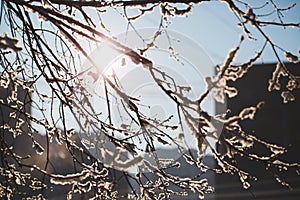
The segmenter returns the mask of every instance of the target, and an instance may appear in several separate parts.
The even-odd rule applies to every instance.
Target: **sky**
[[[189,79],[188,77],[195,73],[192,72],[194,67],[200,73],[201,78],[214,75],[214,66],[222,64],[226,58],[229,51],[238,45],[241,35],[246,36],[235,59],[236,64],[246,62],[255,56],[256,52],[260,51],[266,41],[255,28],[248,24],[247,27],[252,33],[255,40],[248,39],[242,28],[237,26],[239,22],[236,16],[231,12],[226,3],[222,3],[215,1],[205,2],[193,6],[192,12],[186,16],[182,17],[168,17],[169,24],[166,32],[167,32],[171,39],[171,45],[175,53],[181,56],[181,60],[190,61],[189,65],[193,68],[185,67],[186,73],[185,77],[182,72],[182,79]],[[108,34],[119,39],[119,41],[133,49],[137,49],[143,46],[144,41],[140,40],[131,26],[127,27],[127,21],[118,11],[118,9],[112,9],[103,14],[101,18],[110,31]],[[276,26],[262,27],[263,31],[268,34],[272,42],[280,47],[297,55],[300,48],[300,28],[284,28]],[[160,13],[157,9],[152,12],[143,16],[139,19],[131,22],[139,34],[150,36],[156,31],[160,23]],[[155,44],[160,48],[166,50],[159,55],[154,53],[155,49],[146,55],[158,65],[167,66],[175,66],[168,58],[168,39],[165,33]],[[101,66],[101,70],[106,65],[111,62],[112,57],[119,56],[108,50],[103,50],[101,44],[99,49],[94,52],[93,56]],[[287,12],[283,12],[285,15],[282,21],[296,23],[300,22],[300,5],[297,5]],[[276,63],[277,60],[270,45],[267,45],[264,53],[257,63]],[[269,5],[259,9],[254,9],[254,13],[261,15],[269,13],[274,9]],[[290,0],[280,1],[275,1],[279,8],[285,8],[291,6],[295,1]],[[250,1],[252,6],[257,8],[263,5],[262,1],[254,0]],[[127,9],[127,16],[134,16],[137,14],[136,9]],[[278,48],[277,50],[280,57],[284,62],[286,60],[283,55],[284,52]],[[106,59],[98,55],[103,55],[103,52],[115,55]],[[261,18],[273,20],[278,16],[274,12],[271,16]],[[194,88],[199,88],[199,85],[205,85],[205,82],[192,84]],[[236,3],[243,10],[247,10],[246,6]],[[208,110],[214,112],[214,106],[207,106]],[[102,53],[96,52],[100,50]],[[190,73],[187,69],[191,69]],[[213,104],[212,99],[210,103]]]
[[[228,51],[236,46],[239,40],[239,35],[244,34],[242,28],[237,27],[238,20],[225,3],[222,3],[213,1],[211,2],[204,2],[198,5],[194,5],[192,12],[185,17],[170,18],[171,23],[168,28],[169,29],[180,33],[190,38],[203,47],[203,48],[212,59],[216,65],[223,62],[227,55]],[[285,29],[281,27],[272,26],[270,27],[264,27],[263,30],[270,35],[271,40],[272,40],[281,47],[292,52],[296,53],[300,47],[300,28],[289,28]],[[261,37],[261,34],[259,33],[250,26],[249,28],[252,32],[257,41],[253,41],[245,40],[242,49],[236,61],[238,62],[242,62],[254,56],[253,52],[259,50],[262,46],[264,42]],[[108,25],[112,34],[124,32],[126,31],[126,22],[123,18],[118,18],[118,14],[109,13],[106,17],[105,14],[102,18]],[[279,7],[288,7],[294,2],[299,2],[297,5],[288,12],[284,12],[285,16],[283,19],[284,22],[300,22],[300,9],[299,1],[287,0],[279,0],[275,1]],[[145,16],[136,22],[134,22],[135,27],[140,28],[156,28],[160,22],[159,17],[159,13],[156,11]],[[260,62],[276,62],[276,59],[272,52],[270,47],[268,47]],[[262,14],[269,13],[272,9],[269,5],[264,9],[254,10],[254,14],[256,12]],[[263,1],[254,0],[249,2],[256,6],[261,6]],[[248,10],[243,6],[238,4],[242,10]],[[276,17],[275,13],[269,18],[272,20]]]
[[[238,43],[240,34],[244,34],[242,28],[235,26],[239,22],[234,14],[229,10],[227,4],[215,1],[205,2],[193,6],[192,12],[185,17],[168,18],[170,23],[168,30],[177,32],[189,38],[203,48],[203,49],[212,60],[214,64],[221,64],[226,57],[229,50],[235,47]],[[300,47],[300,28],[284,28],[276,26],[269,26],[262,29],[269,35],[271,40],[276,44],[284,49],[296,54]],[[126,32],[127,28],[127,22],[118,11],[114,9],[100,15],[103,22],[111,32],[107,33],[104,29],[103,32],[113,37]],[[236,59],[237,64],[254,56],[254,52],[260,49],[264,43],[259,32],[249,27],[257,41],[245,40],[238,57]],[[280,7],[284,8],[289,6],[296,2],[298,4],[287,12],[283,12],[285,16],[282,18],[284,22],[290,22],[299,23],[300,19],[300,0],[275,0],[274,2]],[[160,22],[160,14],[158,10],[145,15],[140,19],[132,23],[136,29],[147,28],[157,28]],[[258,62],[264,62],[268,63],[277,61],[269,45],[262,58]],[[263,9],[254,10],[254,13],[266,14],[273,10],[271,6],[267,6]],[[256,7],[262,6],[262,0],[247,0]],[[1,33],[9,31],[8,27],[4,27],[4,22],[1,23]],[[132,16],[138,12],[128,9],[128,14]],[[276,13],[273,13],[270,18],[271,20],[277,18]],[[246,10],[245,7],[237,3],[241,9]],[[279,51],[282,58],[283,53]],[[127,41],[120,41],[125,44]],[[97,16],[93,16],[97,20]]]
[[[194,13],[187,19],[191,20],[187,23],[184,19],[180,19],[174,23],[174,28],[183,27],[185,23],[190,27],[190,31],[184,31],[188,29],[183,28],[184,33],[188,35],[200,43],[207,51],[207,52],[213,59],[216,64],[222,63],[228,51],[238,43],[239,35],[243,34],[243,30],[235,25],[240,22],[238,22],[236,17],[229,10],[226,4],[213,2],[211,3],[204,3],[194,10]],[[300,29],[289,30],[278,27],[272,27],[270,28],[264,28],[270,35],[271,40],[274,40],[274,42],[285,49],[292,50],[296,53],[300,46]],[[242,62],[250,58],[256,50],[262,47],[263,39],[262,41],[260,35],[257,31],[253,31],[253,36],[259,40],[253,41],[245,40],[245,44],[243,44],[241,50],[242,52],[238,54],[237,62]],[[299,22],[300,18],[300,4],[298,6],[292,9],[290,15],[287,15],[285,19],[287,22],[294,21]],[[268,48],[263,60],[265,62],[275,62],[276,60],[273,54],[268,50],[271,48]],[[290,1],[277,1],[284,6],[288,6]]]

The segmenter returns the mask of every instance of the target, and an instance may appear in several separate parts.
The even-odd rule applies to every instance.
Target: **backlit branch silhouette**
[[[203,199],[206,193],[214,192],[213,185],[203,176],[206,172],[238,174],[243,187],[247,189],[251,186],[250,181],[256,179],[254,174],[240,168],[236,161],[237,157],[242,156],[254,161],[265,163],[272,171],[276,180],[283,185],[290,187],[278,174],[281,169],[299,170],[299,164],[286,162],[280,159],[280,155],[285,154],[286,149],[269,141],[265,141],[243,130],[241,122],[247,119],[255,120],[255,115],[263,106],[264,102],[242,109],[238,115],[230,116],[225,112],[214,116],[203,108],[202,104],[211,93],[217,102],[224,103],[227,98],[232,98],[238,95],[238,90],[228,84],[242,78],[248,71],[262,56],[266,48],[271,48],[278,63],[274,72],[270,76],[268,91],[281,90],[280,77],[286,77],[288,81],[281,95],[284,103],[297,100],[292,93],[300,88],[299,77],[288,69],[279,55],[283,53],[288,61],[298,63],[297,52],[291,52],[278,46],[264,30],[267,25],[285,28],[300,28],[300,23],[285,22],[284,14],[294,8],[295,3],[286,8],[279,8],[274,0],[265,1],[258,7],[254,7],[249,3],[239,0],[220,0],[219,3],[226,3],[229,9],[237,18],[244,33],[236,47],[230,50],[224,63],[215,67],[216,74],[212,77],[205,77],[206,87],[205,91],[194,99],[187,95],[194,89],[189,85],[182,85],[147,56],[148,52],[157,47],[157,40],[164,35],[168,35],[168,26],[172,18],[189,15],[198,6],[207,1],[190,1],[184,0],[160,1],[156,0],[142,1],[122,1],[10,0],[1,0],[0,22],[1,30],[0,43],[1,53],[0,106],[1,110],[0,135],[1,144],[0,149],[0,196],[10,198],[30,197],[37,198],[48,198],[55,189],[67,191],[64,198],[73,199],[82,196],[93,199],[169,199],[173,196],[186,196],[190,190]],[[125,91],[119,78],[113,69],[109,74],[99,70],[98,65],[91,55],[92,51],[103,43],[107,44],[122,57],[122,65],[134,65],[146,72],[161,91],[161,95],[176,104],[175,116],[168,116],[163,120],[144,113],[142,107],[148,107],[140,102],[141,97],[133,96]],[[104,12],[117,13],[125,19],[128,27],[136,32],[137,38],[142,39],[144,47],[133,49],[110,35],[110,24],[103,22],[101,17]],[[175,160],[162,161],[156,149],[171,145],[184,157],[186,163],[199,167],[199,174],[195,177],[182,177],[173,175],[168,170],[180,168],[180,163]],[[252,58],[243,63],[235,63],[235,59],[242,46],[244,40],[255,41],[254,30],[265,40],[259,52],[253,52]],[[136,21],[157,11],[159,24],[150,38],[144,38],[135,26]],[[203,159],[209,149],[217,163],[216,167],[207,166]],[[196,143],[197,155],[193,155],[186,137],[187,132],[191,133]],[[181,62],[169,39],[169,55],[179,62]],[[262,146],[270,153],[263,155],[255,151],[256,146]],[[88,88],[88,82],[99,86],[100,94]],[[218,148],[209,142],[211,138],[223,148]],[[126,191],[121,191],[121,178],[126,186]],[[264,13],[262,8],[271,8],[272,12]],[[150,155],[152,161],[145,159],[144,154]],[[97,100],[105,102],[100,109]],[[85,59],[91,66],[83,67]],[[122,122],[119,126],[115,118],[120,118]],[[113,111],[114,106],[118,108],[118,112]],[[137,169],[133,173],[129,170],[133,168]],[[134,11],[134,16],[128,11]]]

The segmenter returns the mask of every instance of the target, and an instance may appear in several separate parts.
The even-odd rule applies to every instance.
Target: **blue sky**
[[[193,12],[186,17],[169,18],[171,23],[169,26],[169,30],[176,31],[189,37],[203,47],[203,48],[212,59],[215,64],[221,64],[226,57],[229,50],[235,47],[238,43],[240,34],[244,34],[242,28],[237,27],[238,20],[225,3],[216,2],[206,2],[193,6]],[[284,28],[276,26],[272,26],[268,27],[263,27],[264,31],[269,34],[270,38],[279,46],[286,50],[297,53],[300,46],[300,28]],[[262,38],[260,33],[249,26],[249,27],[257,41],[253,41],[245,40],[236,60],[237,63],[242,62],[254,56],[254,52],[259,50],[262,47],[265,40]],[[126,30],[126,21],[115,12],[108,12],[108,15],[103,15],[102,19],[106,22],[111,31],[112,35],[127,31]],[[136,28],[142,28],[157,27],[160,22],[159,13],[156,11],[147,15],[133,23]],[[297,5],[288,12],[284,12],[285,16],[283,19],[284,22],[300,22],[300,5]],[[262,58],[259,62],[276,62],[276,58],[272,52],[270,46],[268,46]],[[289,7],[293,2],[300,3],[300,1],[286,0],[273,1],[280,7]],[[259,10],[254,10],[254,13],[266,14],[273,10],[270,6]],[[255,7],[263,5],[262,1],[254,0],[250,1]],[[269,19],[273,20],[277,16],[274,12]],[[246,11],[246,8],[240,4],[236,4],[243,10]],[[129,10],[128,13],[133,15],[134,11]],[[280,50],[280,55],[284,54]]]
[[[203,3],[195,8],[193,13],[186,19],[177,19],[171,27],[176,29],[187,26],[181,29],[185,34],[191,37],[200,43],[217,64],[225,59],[227,52],[237,44],[239,39],[239,35],[243,34],[243,29],[236,26],[239,22],[234,14],[230,12],[226,4],[217,2],[211,2],[207,3]],[[281,47],[290,51],[297,52],[300,46],[300,29],[292,28],[284,29],[280,27],[263,28],[270,36],[271,40],[272,40]],[[252,41],[246,40],[242,46],[241,51],[238,55],[237,62],[242,62],[253,56],[253,53],[261,48],[264,42],[259,32],[251,28],[254,37],[257,38],[257,41]],[[300,5],[298,5],[289,12],[284,19],[287,22],[300,22]],[[272,62],[276,61],[275,57],[270,51],[270,47],[268,47],[264,56],[263,62]],[[291,4],[292,1],[278,1],[280,6],[286,7]]]

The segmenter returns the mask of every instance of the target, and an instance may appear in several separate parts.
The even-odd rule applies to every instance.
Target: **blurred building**
[[[172,168],[166,171],[174,176],[178,176],[184,178],[186,177],[191,178],[199,177],[200,179],[205,178],[207,179],[210,186],[214,186],[215,184],[215,173],[211,171],[208,170],[207,172],[202,172],[197,166],[188,164],[183,156],[182,156],[177,160],[180,164],[180,168]],[[188,191],[188,196],[182,196],[184,197],[178,196],[171,196],[171,200],[190,200],[199,199],[199,195],[191,191]],[[215,168],[216,162],[215,164],[215,159],[210,155],[208,155],[203,158],[203,163],[210,168]],[[214,194],[212,193],[209,193],[205,194],[205,200],[214,200]],[[197,151],[195,150],[191,150],[192,155],[196,158],[197,158]],[[169,153],[171,153],[171,151],[178,151],[176,150],[165,150]]]
[[[265,101],[263,108],[258,111],[254,120],[246,120],[241,123],[245,131],[254,135],[268,142],[278,144],[286,147],[288,151],[284,156],[278,158],[292,163],[300,163],[300,158],[299,154],[300,150],[300,93],[299,89],[294,91],[295,101],[284,104],[281,96],[281,92],[286,90],[285,86],[288,80],[284,78],[281,79],[281,91],[276,91],[268,92],[268,83],[277,64],[264,64],[262,65],[254,65],[244,77],[230,84],[238,89],[239,95],[231,99],[227,99],[227,106],[230,110],[232,115],[239,113],[243,108],[257,105],[258,102]],[[257,176],[258,180],[252,184],[249,190],[244,190],[237,176],[232,176],[226,175],[216,176],[216,191],[215,198],[219,200],[231,199],[270,199],[274,200],[278,199],[295,200],[300,198],[300,177],[295,171],[287,170],[279,174],[282,179],[291,184],[292,190],[281,185],[275,181],[275,178],[270,171],[266,171],[266,166],[257,162],[239,158],[238,164],[241,168]],[[286,64],[289,70],[296,75],[300,75],[300,64]],[[221,106],[217,104],[217,113]],[[219,150],[222,150],[222,146],[219,146]],[[266,153],[261,150],[261,154]]]
[[[17,188],[18,194],[16,193],[13,199],[20,199],[43,193],[47,199],[60,200],[66,199],[67,193],[71,190],[71,185],[55,185],[49,182],[49,178],[36,170],[31,171],[29,168],[19,166],[12,156],[6,156],[10,153],[3,150],[12,147],[11,151],[24,158],[21,163],[30,165],[34,165],[50,173],[62,175],[77,173],[81,171],[82,167],[79,163],[74,161],[75,159],[88,165],[92,163],[91,158],[87,155],[78,150],[69,148],[65,142],[59,143],[55,138],[50,142],[45,135],[42,135],[38,133],[32,133],[28,123],[24,123],[19,129],[20,135],[15,137],[10,129],[2,127],[7,126],[14,128],[15,130],[18,120],[26,120],[25,113],[31,114],[31,95],[21,87],[17,87],[15,91],[17,95],[15,100],[11,99],[13,91],[13,84],[9,84],[8,88],[0,87],[0,99],[2,103],[0,105],[0,127],[0,168],[5,169],[7,168],[8,164],[15,164],[18,170],[24,173],[30,173],[32,177],[34,177],[48,185],[48,188],[41,190],[33,190],[25,186],[14,184],[14,178],[8,178],[0,174],[0,181],[2,186],[13,185]],[[109,169],[109,178],[105,181],[112,181],[116,186],[112,189],[118,191],[120,195],[127,195],[128,191],[128,184],[122,172],[113,169]],[[94,191],[88,193],[76,194],[73,195],[73,199],[86,199],[93,197]],[[70,139],[79,147],[84,148],[77,133],[75,133]],[[44,153],[38,155],[33,147],[34,140],[44,149]],[[24,104],[23,109],[17,112],[8,106],[15,106],[17,101]],[[15,116],[11,113],[15,112]]]
[[[15,128],[19,120],[25,120],[25,113],[30,113],[31,109],[30,96],[27,91],[20,87],[13,89],[13,85],[14,84],[10,83],[7,88],[0,87],[0,99],[2,102],[0,105],[0,126],[4,126],[0,129],[1,148],[5,148],[5,146],[15,146],[15,150],[20,156],[25,156],[23,146],[22,148],[22,143],[30,140],[30,138],[24,134],[19,137],[14,138],[10,128],[3,128],[5,126]],[[21,109],[21,112],[16,112],[16,110],[11,109],[10,106],[17,106],[17,100],[24,104],[23,109]],[[28,133],[29,128],[25,123],[18,129],[22,132]],[[14,100],[10,97],[16,95],[16,99]],[[15,117],[9,116],[15,112]],[[25,151],[29,151],[27,148]],[[14,93],[14,95],[11,94]]]
[[[208,181],[208,185],[213,186],[215,185],[215,176],[214,172],[210,171],[204,172],[200,170],[197,166],[187,163],[185,159],[182,155],[178,153],[178,149],[167,148],[161,149],[156,153],[160,161],[166,160],[167,162],[165,171],[166,173],[175,177],[186,178],[190,178],[194,180],[201,180],[206,178]],[[175,194],[171,194],[170,197],[171,200],[190,200],[199,199],[199,194],[194,192],[190,190],[185,190],[170,182],[167,189],[179,193],[185,193],[185,195]],[[143,184],[151,185],[148,181],[155,183],[159,178],[159,176],[152,172],[144,172],[141,180]],[[203,163],[210,168],[215,168],[215,160],[212,156],[208,155],[203,158]],[[214,200],[214,194],[212,193],[205,193],[205,200]],[[190,153],[186,152],[188,155],[192,155],[195,158],[197,158],[197,150],[193,149],[190,149]],[[140,192],[139,185],[132,181],[131,183],[138,192]],[[171,163],[180,163],[179,167],[171,167],[167,169],[167,166],[171,165]],[[153,190],[156,194],[163,193],[163,188],[158,189]],[[149,161],[152,160],[147,157],[150,155],[144,155],[146,160]],[[154,166],[156,166],[153,162]]]

